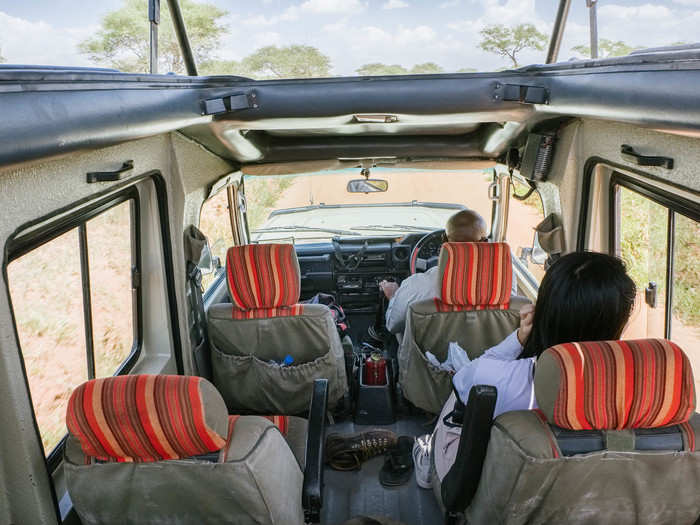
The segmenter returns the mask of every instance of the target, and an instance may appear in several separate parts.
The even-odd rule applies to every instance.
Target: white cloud
[[[332,13],[350,13],[363,11],[367,6],[358,0],[307,0],[300,6],[302,10],[317,13],[327,14]]]
[[[671,0],[675,3],[683,6],[696,7],[700,7],[700,0]]]
[[[384,4],[382,5],[382,9],[384,10],[399,9],[409,7],[408,3],[402,0],[389,0]]]
[[[637,22],[641,20],[656,20],[668,18],[673,16],[672,11],[666,6],[654,4],[644,4],[637,6],[625,6],[613,4],[602,5],[598,10],[599,21],[607,21],[610,19],[617,19]]]
[[[77,48],[78,43],[95,34],[99,27],[93,25],[76,28],[57,28],[44,21],[31,21],[21,18],[12,16],[0,10],[0,46],[3,55],[8,63],[46,65],[85,66],[98,66],[88,60],[87,56],[80,54]]]
[[[439,4],[439,8],[444,9],[457,6],[460,4],[460,0],[448,0]]]
[[[299,7],[295,6],[290,6],[279,15],[267,16],[260,14],[244,20],[243,19],[242,24],[252,26],[269,26],[277,24],[280,22],[296,21],[299,17]]]
[[[279,45],[282,41],[282,36],[277,32],[273,32],[269,31],[252,35],[252,40],[255,48],[267,46],[272,45]],[[284,44],[288,44],[285,41]]]

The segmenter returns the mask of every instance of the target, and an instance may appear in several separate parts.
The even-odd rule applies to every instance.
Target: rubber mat
[[[379,482],[378,475],[384,461],[384,457],[377,457],[363,463],[361,471],[341,472],[326,468],[324,472],[324,486],[322,520],[322,525],[340,525],[352,517],[361,516],[370,516],[378,519],[382,522],[393,523],[378,517],[385,517],[405,525],[434,525],[442,523],[443,519],[432,490],[421,489],[417,486],[414,474],[405,485],[393,488],[383,487]],[[426,418],[416,418],[401,419],[393,425],[377,426],[361,426],[348,421],[328,426],[327,433],[336,433],[347,434],[364,431],[373,428],[383,428],[392,430],[398,434],[415,436],[427,433],[430,429],[424,426]]]

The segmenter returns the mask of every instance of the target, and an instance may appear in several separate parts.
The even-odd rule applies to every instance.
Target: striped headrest
[[[220,450],[226,442],[228,427],[228,415],[224,401],[213,385],[201,377],[168,375],[129,375],[90,380],[75,389],[69,400],[66,418],[68,430],[78,439],[85,455],[104,461],[133,462],[150,462],[162,460],[187,458]]]
[[[537,403],[549,422],[565,429],[578,430],[590,429],[603,430],[617,430],[633,428],[654,428],[682,423],[688,420],[695,408],[695,395],[692,371],[688,358],[676,344],[664,339],[646,339],[642,340],[587,342],[561,344],[548,349],[537,360],[535,378],[535,392]]]
[[[439,274],[440,297],[436,304],[466,307],[470,309],[508,309],[511,295],[512,279],[512,266],[510,249],[506,243],[490,243],[486,242],[458,243],[448,242],[443,245],[440,253],[438,274]]]
[[[229,290],[234,307],[240,310],[269,309],[295,305],[300,298],[300,270],[294,246],[290,244],[262,244],[230,247],[227,254],[227,278]]]

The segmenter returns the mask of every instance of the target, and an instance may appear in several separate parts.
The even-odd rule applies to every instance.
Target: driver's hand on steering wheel
[[[391,299],[395,293],[399,286],[397,282],[390,282],[386,280],[382,280],[378,285],[387,298],[387,299]]]

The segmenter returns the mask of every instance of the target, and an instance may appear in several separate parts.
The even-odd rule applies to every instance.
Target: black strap
[[[206,378],[211,378],[211,366],[208,345],[206,317],[203,300],[202,279],[202,274],[198,266],[190,261],[187,261],[187,284],[191,315],[190,332],[190,339],[196,367],[199,375]]]

